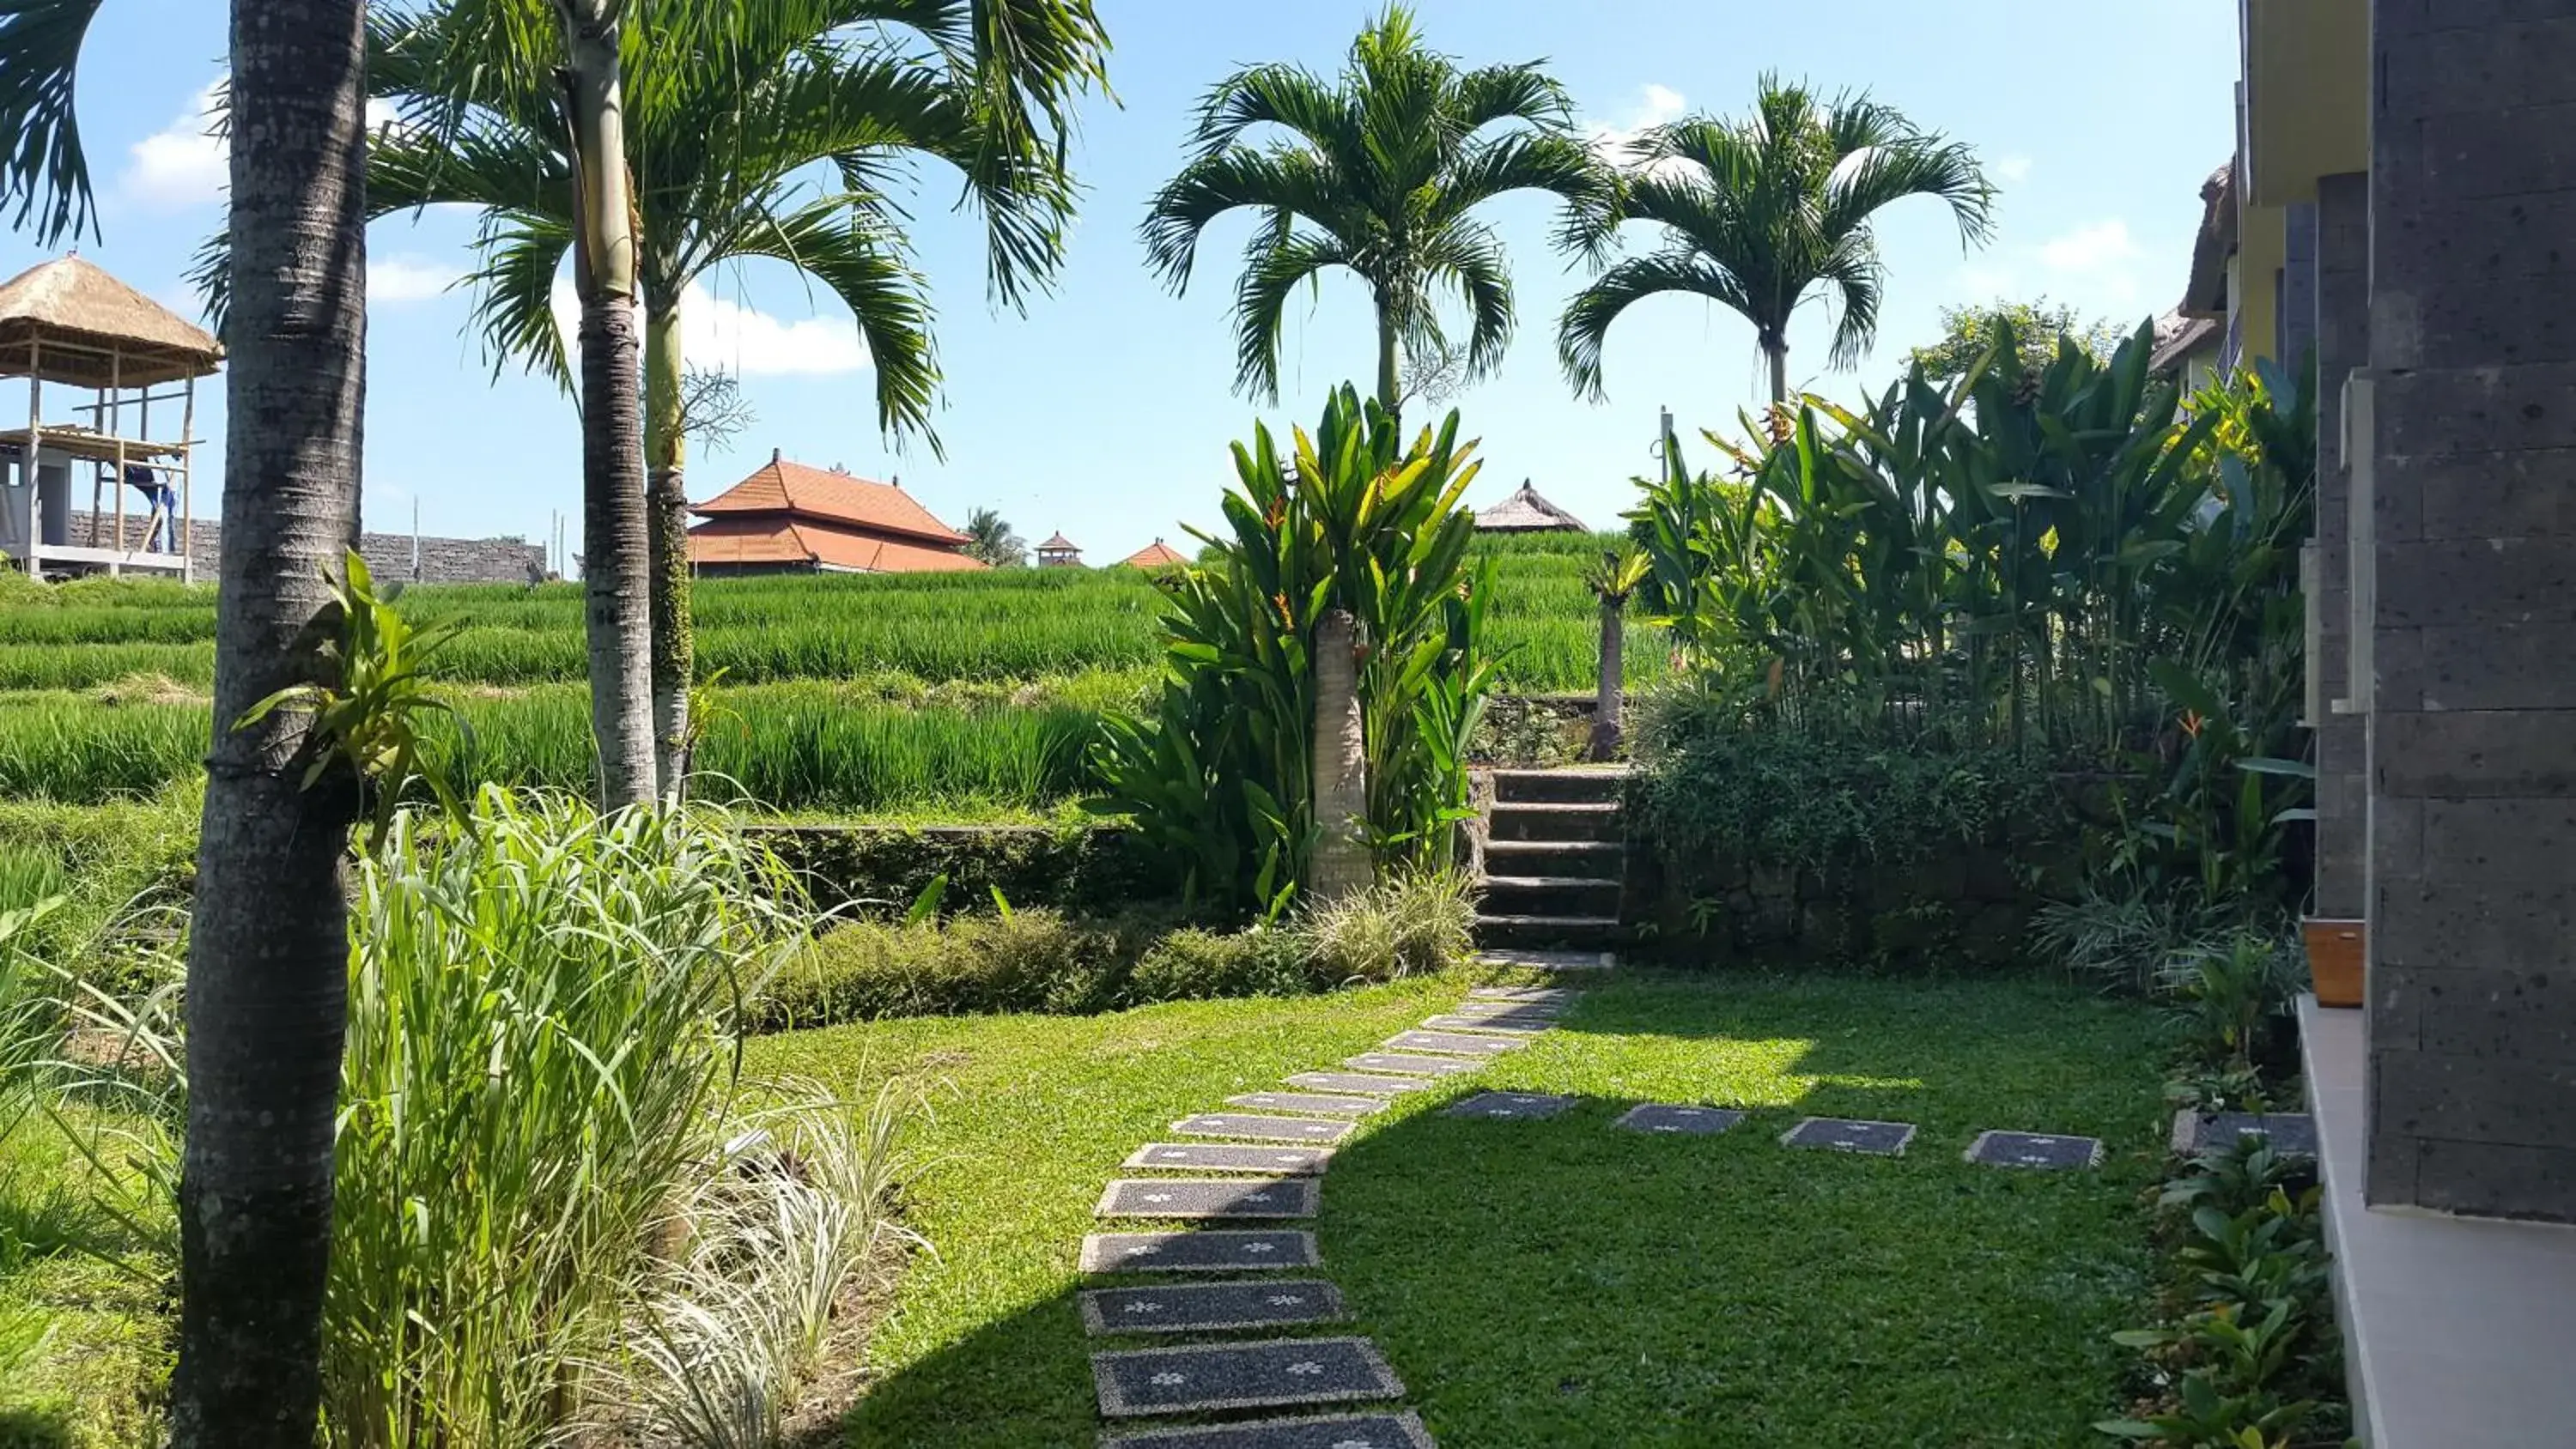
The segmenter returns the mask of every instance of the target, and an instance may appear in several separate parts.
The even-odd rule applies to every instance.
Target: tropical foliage
[[[1208,536],[1198,565],[1168,576],[1166,675],[1158,703],[1143,723],[1112,722],[1099,754],[1103,809],[1126,813],[1177,861],[1197,896],[1224,906],[1277,910],[1303,885],[1316,838],[1312,725],[1318,684],[1309,646],[1320,620],[1336,609],[1354,616],[1362,651],[1357,684],[1365,740],[1368,838],[1381,862],[1428,863],[1445,857],[1449,825],[1467,810],[1466,748],[1495,674],[1483,633],[1494,573],[1469,557],[1473,517],[1459,502],[1478,471],[1454,413],[1405,446],[1397,419],[1347,386],[1336,392],[1313,435],[1298,428],[1284,457],[1265,425],[1233,450],[1238,483],[1223,499],[1228,531]]]
[[[1618,261],[1571,300],[1559,323],[1559,358],[1577,389],[1598,396],[1603,390],[1602,354],[1610,326],[1629,306],[1668,292],[1698,296],[1730,308],[1755,326],[1775,402],[1787,399],[1788,330],[1792,315],[1821,289],[1835,322],[1829,362],[1847,368],[1867,353],[1876,331],[1885,278],[1873,227],[1878,212],[1909,197],[1935,197],[1948,204],[1965,242],[1975,244],[1989,233],[1993,192],[1970,147],[1922,130],[1895,109],[1863,95],[1830,97],[1766,74],[1749,117],[1737,121],[1695,116],[1648,130],[1633,144],[1616,217],[1655,223],[1664,235],[1659,251]]]
[[[1455,294],[1469,313],[1462,375],[1473,380],[1498,366],[1514,325],[1513,293],[1501,239],[1475,213],[1496,197],[1527,190],[1554,194],[1567,204],[1559,244],[1579,249],[1597,246],[1611,194],[1610,179],[1575,131],[1572,101],[1534,62],[1465,69],[1428,47],[1408,9],[1392,5],[1355,38],[1342,74],[1329,80],[1301,67],[1276,63],[1247,67],[1219,83],[1200,105],[1187,165],[1153,197],[1143,232],[1152,265],[1176,290],[1187,287],[1205,228],[1231,211],[1253,210],[1262,221],[1247,245],[1235,302],[1239,387],[1259,399],[1276,398],[1282,316],[1297,287],[1339,267],[1366,283],[1378,323],[1377,401],[1392,412],[1405,399],[1407,361],[1438,371],[1452,366],[1438,302]]]

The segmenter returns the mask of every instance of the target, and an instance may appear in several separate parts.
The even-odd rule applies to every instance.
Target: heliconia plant
[[[1347,385],[1335,391],[1314,434],[1295,429],[1285,456],[1265,425],[1233,450],[1238,483],[1222,500],[1226,529],[1203,535],[1200,562],[1167,578],[1165,683],[1154,711],[1142,722],[1111,721],[1096,754],[1105,788],[1095,807],[1127,816],[1176,859],[1193,895],[1213,903],[1275,914],[1313,881],[1318,853],[1346,841],[1365,850],[1374,866],[1436,859],[1447,846],[1447,827],[1467,813],[1466,748],[1495,675],[1483,638],[1492,567],[1469,562],[1474,517],[1460,502],[1478,469],[1455,412],[1405,445],[1397,418]],[[1314,648],[1321,629],[1337,613],[1350,617],[1364,815],[1353,824],[1318,818],[1317,719],[1343,719],[1340,705],[1317,694],[1339,671],[1320,669]],[[1334,780],[1354,774],[1336,760],[1327,767]]]

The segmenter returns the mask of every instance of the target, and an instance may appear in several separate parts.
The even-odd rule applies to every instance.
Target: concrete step
[[[1522,950],[1585,950],[1606,951],[1623,940],[1623,930],[1617,918],[1604,916],[1574,917],[1480,914],[1475,921],[1474,938],[1480,948]]]
[[[1506,803],[1616,803],[1621,797],[1628,774],[1624,767],[1535,770],[1494,770],[1495,800]]]
[[[1616,915],[1622,888],[1617,880],[1544,876],[1489,876],[1479,884],[1482,911],[1498,916],[1578,917]]]
[[[1503,877],[1577,877],[1586,879],[1616,881],[1624,874],[1625,846],[1620,841],[1492,840],[1485,845],[1486,870],[1493,875]]]
[[[1568,841],[1618,843],[1623,837],[1620,807],[1614,803],[1525,803],[1507,804],[1498,802],[1490,811],[1490,837],[1497,841]]]

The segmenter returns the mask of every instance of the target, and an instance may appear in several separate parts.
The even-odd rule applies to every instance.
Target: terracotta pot
[[[2358,919],[2302,918],[2302,931],[2311,972],[2313,990],[2319,1004],[2325,1007],[2358,1008],[2363,1005],[2366,946],[2366,922]]]

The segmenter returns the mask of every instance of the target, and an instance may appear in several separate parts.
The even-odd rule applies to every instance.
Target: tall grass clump
[[[801,928],[785,871],[702,809],[600,815],[572,798],[481,790],[455,829],[433,816],[401,814],[359,872],[336,1188],[338,1217],[327,1306],[325,1423],[331,1444],[379,1449],[426,1444],[495,1449],[558,1443],[581,1426],[635,1408],[621,1388],[642,1325],[680,1317],[673,1296],[719,1317],[783,1289],[771,1261],[811,1244],[751,1244],[730,1223],[747,1210],[733,1198],[787,1172],[785,1154],[816,1131],[759,1124],[736,1077],[738,1014]],[[742,1257],[710,1287],[705,1243],[730,1232]],[[876,1202],[843,1205],[875,1222]]]

